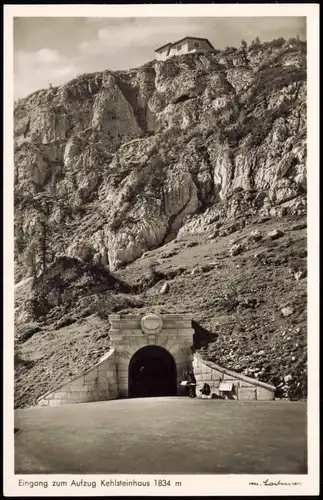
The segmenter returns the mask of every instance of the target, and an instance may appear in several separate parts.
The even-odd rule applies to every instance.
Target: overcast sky
[[[21,17],[14,19],[14,91],[15,99],[25,96],[38,89],[48,87],[50,82],[55,86],[64,83],[80,74],[97,71],[133,68],[155,58],[154,49],[168,42],[173,42],[185,36],[196,36],[208,38],[215,48],[221,49],[227,46],[239,46],[242,38],[249,42],[258,35],[262,42],[279,37],[289,37],[299,35],[301,39],[306,39],[306,19],[301,17],[223,18],[174,18],[88,18]]]

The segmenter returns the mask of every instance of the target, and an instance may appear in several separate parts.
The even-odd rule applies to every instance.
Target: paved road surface
[[[48,408],[34,408],[15,411],[15,427],[20,430],[15,436],[15,472],[19,474],[38,473],[77,473],[172,474],[198,473],[219,474],[302,474],[307,472],[306,440],[306,402],[246,402],[211,400],[197,400],[175,397],[119,400]]]

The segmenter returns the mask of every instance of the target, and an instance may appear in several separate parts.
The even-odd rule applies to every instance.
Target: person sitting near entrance
[[[208,383],[204,383],[203,387],[204,388],[200,389],[200,393],[201,397],[206,396],[204,397],[209,397],[211,393],[211,389],[209,384]]]

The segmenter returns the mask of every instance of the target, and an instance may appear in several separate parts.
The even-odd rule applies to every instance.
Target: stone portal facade
[[[192,350],[194,329],[192,327],[192,317],[188,315],[174,315],[170,314],[162,315],[149,314],[144,316],[140,315],[130,315],[114,314],[109,317],[111,327],[109,332],[110,340],[110,349],[97,364],[74,378],[42,396],[38,401],[38,406],[50,406],[125,398],[129,396],[129,374],[131,362],[134,355],[147,346],[161,347],[175,361],[176,395],[182,395],[181,381],[185,380],[187,371],[194,371],[197,383],[197,395],[205,382],[211,387],[211,395],[222,395],[241,400],[269,400],[274,399],[275,387],[227,370],[207,361],[203,360],[199,354],[193,354]]]
[[[117,351],[118,377],[118,385],[119,397],[128,397],[128,384],[129,364],[133,355],[140,349],[148,345],[153,345],[161,347],[167,350],[173,357],[176,365],[177,381],[177,386],[178,394],[180,394],[180,384],[184,377],[186,371],[192,369],[193,356],[191,349],[193,342],[192,316],[184,315],[148,315],[144,317],[136,316],[131,316],[111,315],[109,318],[111,324],[110,335],[111,346]]]

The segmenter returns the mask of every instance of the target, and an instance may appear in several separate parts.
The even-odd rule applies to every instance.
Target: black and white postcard
[[[25,5],[5,6],[4,103],[5,107],[4,168],[5,280],[4,369],[5,393],[5,496],[126,496],[317,495],[319,458],[318,324],[319,157],[318,153],[319,9],[317,4],[191,5]]]

